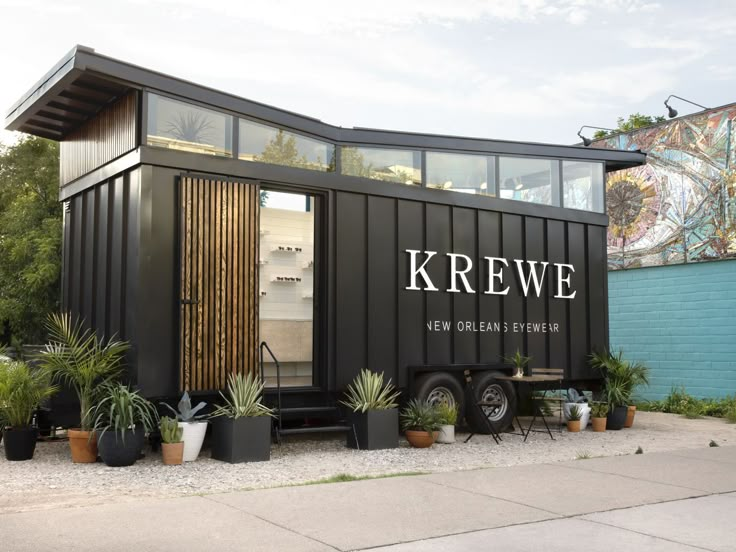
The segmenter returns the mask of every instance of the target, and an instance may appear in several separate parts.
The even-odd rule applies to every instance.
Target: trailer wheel
[[[448,373],[439,371],[425,374],[417,378],[415,384],[415,394],[417,399],[427,401],[432,404],[439,404],[442,402],[446,402],[451,405],[456,405],[458,409],[458,421],[462,420],[464,413],[464,395],[462,386],[457,379]]]
[[[498,432],[503,432],[511,425],[516,407],[517,398],[513,385],[508,382],[495,380],[495,376],[504,374],[500,372],[484,372],[477,375],[473,382],[477,401],[498,401],[502,404],[497,407],[482,407],[485,413]],[[468,423],[472,431],[482,434],[487,434],[488,430],[484,421],[477,418],[480,414],[479,409],[468,409]]]

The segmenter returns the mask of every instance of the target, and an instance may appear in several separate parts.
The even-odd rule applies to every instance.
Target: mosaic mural
[[[736,257],[736,135],[736,103],[725,107],[594,142],[594,147],[642,150],[648,153],[647,165],[608,174],[606,189],[607,210],[609,215],[608,250],[609,270],[702,261]]]

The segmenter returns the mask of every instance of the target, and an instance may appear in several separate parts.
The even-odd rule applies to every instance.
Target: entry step
[[[332,425],[330,426],[312,426],[293,428],[285,428],[279,431],[280,435],[310,434],[323,433],[333,433],[348,432],[352,430],[351,426],[345,425]]]
[[[334,406],[316,406],[314,407],[302,407],[282,408],[280,412],[282,416],[303,416],[307,417],[311,415],[322,414],[332,414],[338,411],[338,408]]]

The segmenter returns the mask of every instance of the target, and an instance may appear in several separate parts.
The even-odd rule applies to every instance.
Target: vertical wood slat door
[[[184,176],[180,180],[180,271],[181,275],[180,328],[180,386],[182,390],[197,391],[222,389],[226,386],[228,374],[235,372],[257,374],[258,324],[258,288],[259,192],[258,185],[232,181]]]

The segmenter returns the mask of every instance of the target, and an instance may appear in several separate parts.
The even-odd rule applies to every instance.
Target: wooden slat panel
[[[181,304],[180,378],[182,390],[211,390],[223,388],[231,371],[257,371],[258,320],[257,303],[259,190],[256,185],[214,180],[183,177],[181,188],[181,291],[183,299],[199,300],[196,305]]]
[[[136,121],[137,95],[134,90],[103,110],[92,119],[70,133],[60,146],[60,181],[62,186],[135,148],[137,144]]]

